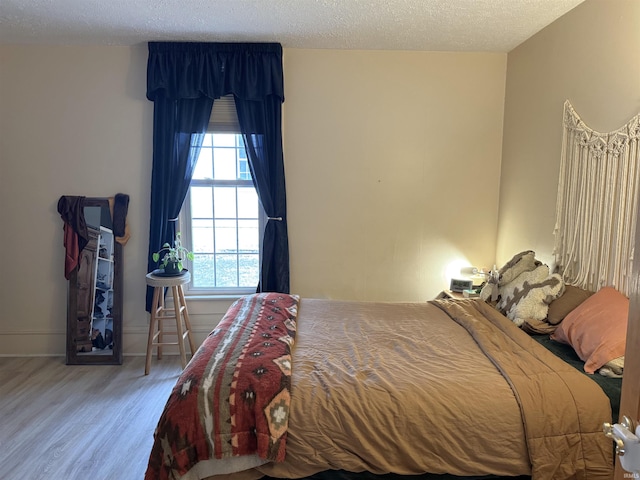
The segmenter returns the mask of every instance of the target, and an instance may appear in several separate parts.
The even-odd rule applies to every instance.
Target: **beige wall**
[[[286,96],[284,126],[292,274],[292,289],[304,296],[361,300],[422,301],[433,297],[448,284],[445,274],[448,264],[460,260],[483,266],[493,263],[496,229],[505,67],[506,55],[482,54],[287,49],[285,53]]]
[[[551,262],[554,238],[555,207],[562,136],[563,102],[568,99],[586,124],[599,132],[609,132],[622,126],[640,111],[640,2],[636,0],[588,0],[508,54],[508,60],[498,244],[496,254],[498,264],[502,263],[521,250],[533,249],[546,261]]]
[[[63,276],[64,255],[61,220],[56,208],[60,195],[112,196],[120,192],[130,195],[128,218],[132,235],[124,250],[124,353],[144,353],[149,318],[144,308],[146,261],[149,223],[149,207],[152,146],[153,105],[145,98],[147,47],[0,46],[0,203],[6,207],[0,210],[1,237],[6,247],[19,256],[9,267],[10,275],[0,275],[0,355],[31,354],[65,354],[67,284]],[[190,305],[197,339],[202,340],[230,304],[230,299],[216,302],[192,301]]]
[[[506,55],[304,50],[285,49],[284,147],[289,201],[292,290],[304,296],[382,300],[426,300],[445,286],[445,266],[459,259],[483,265],[494,261]],[[124,354],[144,352],[147,316],[143,306],[151,164],[152,104],[145,99],[147,47],[0,46],[0,222],[4,247],[18,256],[0,278],[0,354],[64,354],[67,287],[63,275],[62,223],[55,208],[60,195],[110,196],[120,192],[130,194],[129,215],[132,236],[125,248]],[[198,338],[203,338],[231,302],[190,301]]]
[[[66,283],[63,275],[64,253],[62,241],[62,223],[56,208],[60,195],[112,196],[119,192],[130,194],[129,220],[133,236],[125,249],[125,313],[128,331],[144,330],[146,319],[140,298],[143,294],[148,222],[152,119],[152,107],[145,97],[146,48],[99,47],[2,46],[0,50],[0,190],[2,242],[19,257],[11,262],[11,276],[0,275],[0,304],[4,306],[0,318],[0,354],[53,352],[64,353],[66,321]]]

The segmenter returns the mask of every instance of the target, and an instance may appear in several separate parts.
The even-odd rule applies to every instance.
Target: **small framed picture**
[[[450,282],[450,290],[454,292],[463,292],[464,290],[468,290],[473,288],[473,281],[470,279],[462,279],[452,278]]]

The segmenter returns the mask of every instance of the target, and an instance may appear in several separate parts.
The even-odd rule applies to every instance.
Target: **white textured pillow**
[[[480,292],[480,296],[482,300],[487,301],[491,300],[495,301],[500,293],[497,288],[510,283],[522,274],[526,272],[534,270],[542,264],[535,257],[535,252],[531,250],[526,250],[515,255],[497,271],[497,275],[492,274]]]
[[[511,282],[499,287],[500,300],[497,307],[502,313],[514,322],[518,327],[528,320],[544,320],[547,315],[549,304],[564,292],[564,282],[559,274],[549,275],[549,268],[545,265],[541,265],[533,270],[522,273]]]
[[[536,268],[529,271],[525,271],[517,276],[511,282],[499,285],[499,290],[500,300],[497,306],[498,309],[505,310],[506,305],[513,299],[516,290],[522,291],[526,282],[529,285],[541,282],[549,276],[549,270],[547,265],[541,265]]]
[[[522,273],[536,269],[542,263],[535,259],[535,251],[530,250],[519,253],[513,256],[499,271],[499,285],[501,286],[510,283],[518,278]]]

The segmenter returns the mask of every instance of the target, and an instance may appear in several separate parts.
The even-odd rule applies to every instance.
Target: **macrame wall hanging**
[[[599,133],[586,126],[567,100],[564,105],[564,129],[556,211],[555,240],[554,252],[556,262],[567,284],[594,291],[604,286],[612,286],[628,296],[630,285],[640,179],[640,114],[636,116],[623,127],[610,133]]]

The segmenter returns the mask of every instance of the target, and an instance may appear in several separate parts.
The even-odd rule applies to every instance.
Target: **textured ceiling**
[[[508,52],[584,0],[0,0],[0,44],[39,44],[132,45],[154,40],[166,41],[280,42],[285,48],[365,49],[401,50]]]

